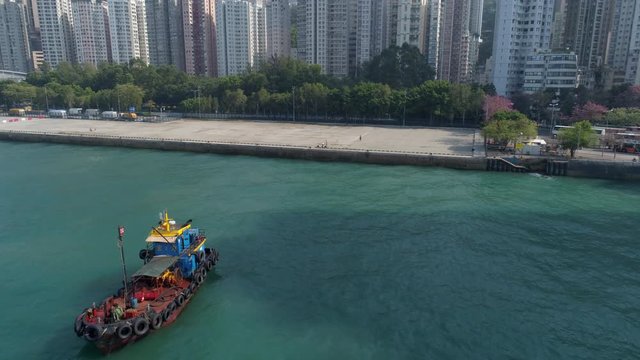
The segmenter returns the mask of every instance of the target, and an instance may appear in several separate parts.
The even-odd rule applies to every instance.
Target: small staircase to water
[[[529,172],[529,169],[523,166],[517,165],[513,163],[502,158],[487,158],[487,164],[486,171],[511,172],[517,172],[524,173]]]

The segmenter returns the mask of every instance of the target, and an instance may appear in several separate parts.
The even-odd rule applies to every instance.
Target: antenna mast
[[[126,307],[128,295],[127,282],[127,274],[124,253],[124,243],[123,239],[125,231],[124,227],[119,225],[118,228],[118,237],[119,235],[118,247],[120,248],[122,267],[123,267],[124,285],[124,305],[126,309]]]

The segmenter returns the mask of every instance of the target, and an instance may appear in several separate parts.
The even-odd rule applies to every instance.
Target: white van
[[[84,113],[85,116],[88,117],[96,117],[100,116],[100,112],[99,109],[86,109]]]
[[[67,111],[65,110],[49,110],[48,115],[49,117],[54,118],[67,118]]]
[[[70,108],[68,111],[68,115],[71,116],[78,116],[82,115],[82,108]]]
[[[118,113],[115,111],[105,111],[101,113],[101,117],[104,119],[117,119],[118,117]]]

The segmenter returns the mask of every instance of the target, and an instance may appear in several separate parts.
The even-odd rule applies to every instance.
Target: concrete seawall
[[[622,180],[631,180],[636,181],[640,180],[640,163],[618,162],[587,160],[578,159],[569,161],[567,169],[567,176],[609,179]]]
[[[196,140],[150,138],[126,136],[75,134],[68,134],[57,132],[36,132],[0,130],[0,141],[39,142],[99,146],[121,147],[202,153],[209,153],[322,161],[333,161],[388,165],[432,166],[463,170],[514,171],[508,168],[503,167],[498,170],[493,170],[490,164],[491,159],[480,157],[429,154],[425,153],[396,151],[382,151],[308,147],[300,146],[289,146],[278,144],[265,144],[231,143]],[[547,170],[548,175],[554,175],[621,180],[640,181],[640,163],[634,163],[575,159],[561,162],[565,164],[560,172],[551,173]],[[545,172],[545,163],[559,163],[555,159],[536,158],[522,164],[532,172]]]
[[[301,147],[286,146],[275,144],[256,144],[228,143],[201,141],[187,141],[180,139],[156,139],[136,137],[100,135],[83,135],[40,132],[6,131],[0,131],[0,140],[28,142],[42,142],[83,145],[121,147],[175,151],[224,154],[309,160],[320,161],[332,161],[366,163],[370,164],[393,165],[435,166],[455,169],[476,170],[486,170],[486,159],[478,157],[433,155],[421,153],[391,152],[325,148]]]

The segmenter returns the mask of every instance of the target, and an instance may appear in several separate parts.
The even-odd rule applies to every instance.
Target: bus
[[[597,126],[592,126],[591,130],[592,128],[593,133],[597,135],[601,139],[608,134],[614,134],[619,132],[624,131],[624,129],[614,128],[603,127]],[[573,126],[557,125],[553,127],[552,133],[555,138],[560,132],[561,131],[565,129],[573,128]]]
[[[634,153],[640,153],[640,133],[626,132],[614,134],[614,138],[615,142],[614,145],[614,149],[619,152]]]

